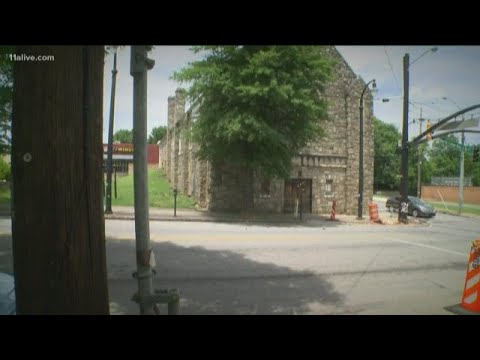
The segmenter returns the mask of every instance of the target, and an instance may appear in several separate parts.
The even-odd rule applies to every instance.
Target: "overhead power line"
[[[395,73],[391,64],[391,62],[387,51],[386,46],[384,46],[384,50],[386,55],[389,66],[395,81],[395,83],[399,92],[401,92],[401,89],[398,83],[398,81],[396,77]]]

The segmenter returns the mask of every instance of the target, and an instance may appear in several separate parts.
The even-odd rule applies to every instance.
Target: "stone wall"
[[[172,164],[173,157],[172,150],[172,144],[174,137],[175,101],[175,97],[168,97],[168,117],[167,132],[167,136],[166,143],[161,145],[165,147],[161,150],[165,155],[165,170],[167,178],[171,180],[173,162]]]
[[[181,89],[177,89],[175,97],[168,97],[168,119],[169,119],[166,138],[160,144],[160,165],[164,170],[169,181],[182,193],[195,198],[198,205],[202,207],[208,207],[209,199],[209,194],[208,187],[210,183],[209,176],[209,164],[205,161],[199,160],[194,156],[199,146],[191,142],[188,134],[191,130],[192,122],[196,119],[192,109],[185,113],[185,91]]]
[[[359,157],[360,124],[359,103],[362,91],[365,87],[365,82],[357,77],[335,48],[331,46],[326,49],[328,54],[337,61],[333,77],[326,86],[324,97],[328,104],[328,118],[324,120],[325,135],[323,139],[310,143],[293,159],[292,178],[312,179],[312,213],[329,213],[333,199],[337,199],[337,213],[356,214],[358,201]],[[213,211],[239,210],[244,199],[243,190],[246,185],[244,173],[232,164],[213,165],[195,158],[196,144],[190,143],[187,135],[197,115],[194,108],[185,113],[185,91],[177,89],[175,97],[168,97],[168,124],[167,139],[162,150],[166,152],[165,162],[167,177],[181,192],[195,198],[198,204]],[[368,88],[364,96],[364,199],[363,210],[365,215],[368,211],[368,202],[373,196],[373,98]],[[261,186],[263,179],[257,175],[253,183],[254,204],[258,210],[281,212],[283,208],[285,183],[283,179],[274,179],[270,181],[268,194],[262,193]]]
[[[254,184],[254,200],[255,208],[262,211],[269,212],[283,212],[284,188],[285,184],[284,180],[276,179],[270,179],[268,189],[269,190],[268,194],[262,192],[261,186],[263,181],[267,181],[258,176],[256,176]]]
[[[356,214],[358,206],[359,180],[360,115],[359,110],[361,93],[366,85],[364,81],[358,78],[334,47],[328,47],[327,51],[330,56],[338,61],[332,78],[325,88],[324,98],[328,104],[328,117],[324,121],[325,134],[324,138],[307,145],[293,161],[294,166],[291,173],[291,178],[299,178],[299,171],[303,179],[312,179],[312,213],[330,213],[333,198],[337,199],[337,213]],[[373,133],[373,98],[368,88],[364,95],[364,127],[363,131],[364,149],[364,194],[363,211],[366,215],[368,211],[368,202],[373,196],[373,166],[374,162]],[[276,193],[258,201],[258,205],[266,209],[278,208],[279,204],[283,204],[283,188],[276,187]],[[327,181],[331,183],[327,188]]]

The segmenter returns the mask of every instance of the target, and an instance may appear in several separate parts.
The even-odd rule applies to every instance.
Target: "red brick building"
[[[133,166],[133,161],[134,149],[133,144],[129,144],[113,143],[113,164],[117,169],[117,173],[127,174],[132,172]],[[158,167],[159,163],[159,146],[156,144],[147,144],[147,156],[148,166],[154,166]],[[107,152],[108,144],[103,144],[103,148],[104,168],[106,168]]]

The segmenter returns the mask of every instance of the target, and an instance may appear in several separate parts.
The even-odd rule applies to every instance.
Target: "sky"
[[[367,82],[375,78],[378,90],[374,98],[374,115],[383,121],[394,125],[401,131],[403,112],[403,57],[407,52],[410,56],[409,79],[410,83],[409,134],[411,138],[419,134],[419,123],[412,120],[418,119],[422,110],[422,118],[437,121],[461,109],[480,103],[480,46],[438,46],[435,52],[430,51],[434,46],[337,46],[338,50],[356,74],[362,77]],[[155,127],[167,124],[167,98],[174,95],[176,88],[183,86],[170,78],[174,71],[179,70],[198,58],[190,51],[188,46],[155,46],[149,57],[155,60],[155,67],[148,72],[148,98],[147,102],[148,134]],[[130,47],[126,46],[119,49],[118,55],[114,120],[114,133],[120,129],[133,129],[133,79],[129,72],[130,66]],[[105,60],[104,91],[104,123],[103,140],[107,143],[110,106],[113,55],[108,55]],[[480,144],[480,134],[466,134],[466,144]],[[465,118],[480,118],[480,109],[465,114]],[[381,101],[388,98],[388,102]]]

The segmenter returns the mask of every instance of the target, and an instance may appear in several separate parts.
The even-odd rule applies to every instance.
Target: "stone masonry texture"
[[[311,179],[311,208],[313,213],[330,213],[333,199],[337,201],[336,213],[352,215],[357,214],[359,187],[360,97],[366,83],[356,75],[334,47],[329,45],[326,49],[329,56],[336,60],[336,64],[333,76],[326,86],[323,96],[328,104],[328,116],[324,123],[325,135],[321,140],[309,144],[292,159],[293,165],[290,179]],[[232,164],[213,164],[195,157],[198,145],[190,141],[191,126],[198,114],[197,108],[193,107],[185,112],[185,90],[177,89],[175,96],[168,98],[168,126],[166,140],[160,144],[160,166],[164,167],[167,176],[171,183],[181,192],[196,199],[198,205],[211,211],[239,211],[243,200],[242,190],[246,185],[242,170]],[[363,214],[367,215],[369,202],[373,196],[373,166],[374,162],[373,133],[373,98],[368,88],[364,96],[364,195]],[[285,179],[274,179],[265,184],[260,176],[255,176],[252,188],[255,207],[257,211],[280,212],[284,211],[285,197]]]

